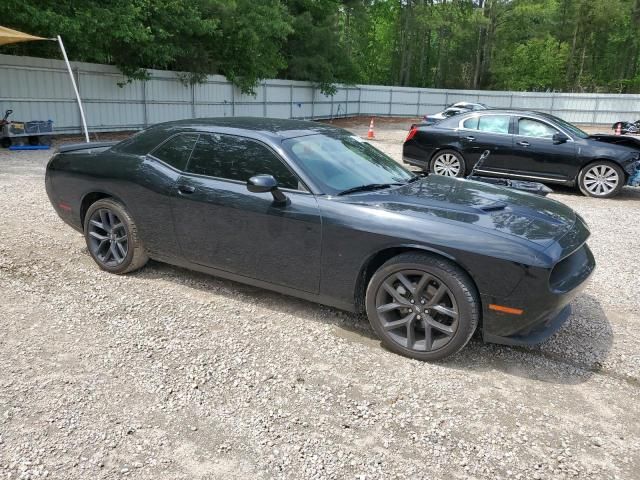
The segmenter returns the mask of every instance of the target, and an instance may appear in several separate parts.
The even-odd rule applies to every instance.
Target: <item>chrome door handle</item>
[[[530,146],[530,143],[526,141],[520,141],[516,143],[521,146],[526,147]]]
[[[465,137],[466,139],[467,140],[471,142],[475,141],[475,137],[473,136],[469,136]]]
[[[184,194],[190,194],[195,192],[195,187],[188,185],[179,185],[178,188],[179,193]]]

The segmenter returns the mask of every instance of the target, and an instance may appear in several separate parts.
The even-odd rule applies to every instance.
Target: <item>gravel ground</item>
[[[464,351],[444,363],[429,364],[406,359],[382,349],[364,318],[281,295],[154,262],[136,273],[121,277],[101,272],[86,253],[83,238],[57,219],[45,195],[43,177],[48,152],[0,152],[0,438],[0,479],[37,478],[85,479],[130,477],[139,479],[328,478],[629,479],[640,478],[640,355],[638,270],[640,266],[640,190],[627,188],[616,200],[591,200],[564,189],[551,195],[582,213],[592,228],[591,245],[599,265],[591,284],[574,303],[574,313],[566,327],[543,345],[529,349],[484,345],[475,337]],[[398,159],[407,120],[378,123],[376,145]],[[361,134],[367,131],[363,123],[338,122]]]

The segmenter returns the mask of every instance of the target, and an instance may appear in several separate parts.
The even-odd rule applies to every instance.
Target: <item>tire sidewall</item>
[[[466,345],[476,329],[478,313],[469,302],[463,288],[462,280],[439,266],[437,261],[432,262],[418,263],[413,262],[388,264],[383,265],[372,277],[367,289],[365,302],[367,316],[372,327],[384,345],[390,350],[404,356],[420,360],[439,360],[455,353]],[[439,349],[429,352],[421,352],[409,349],[400,345],[388,337],[377,314],[375,302],[378,289],[388,276],[401,270],[421,270],[433,275],[446,285],[454,295],[458,308],[459,316],[458,320],[459,326],[451,341]]]
[[[86,245],[90,255],[100,268],[111,273],[123,273],[131,264],[134,257],[136,246],[134,245],[135,240],[132,234],[132,228],[129,215],[122,205],[112,200],[106,199],[97,201],[90,206],[86,213],[84,221],[84,234]],[[92,216],[98,209],[108,209],[114,212],[119,218],[124,225],[125,230],[128,237],[128,247],[127,254],[123,262],[116,266],[112,267],[103,264],[94,254],[90,246],[89,235],[89,223]]]
[[[607,161],[596,161],[582,168],[578,177],[578,187],[582,194],[588,197],[594,198],[605,199],[614,197],[618,195],[624,186],[625,182],[625,176],[623,170],[615,163]],[[619,183],[613,191],[605,195],[594,195],[585,188],[584,183],[584,178],[588,170],[599,165],[611,167],[617,172],[619,179]]]
[[[452,154],[457,158],[460,163],[460,171],[456,177],[461,178],[466,175],[466,162],[462,154],[455,150],[449,149],[444,149],[435,153],[432,158],[429,164],[429,172],[435,174],[434,167],[435,162],[437,158],[444,154]]]

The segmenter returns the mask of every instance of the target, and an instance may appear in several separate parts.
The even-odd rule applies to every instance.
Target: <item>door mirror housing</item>
[[[565,143],[570,139],[565,134],[561,133],[557,133],[553,135],[553,143],[556,144],[560,144]]]
[[[285,204],[289,201],[285,194],[278,188],[277,180],[271,175],[265,174],[261,174],[252,177],[247,180],[247,189],[253,193],[265,193],[270,192],[274,198],[274,202],[278,204]]]

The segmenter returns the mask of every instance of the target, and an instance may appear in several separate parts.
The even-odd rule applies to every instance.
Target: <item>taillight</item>
[[[418,128],[414,125],[412,125],[410,130],[405,140],[405,142],[409,141],[410,140],[415,136],[418,131]]]

